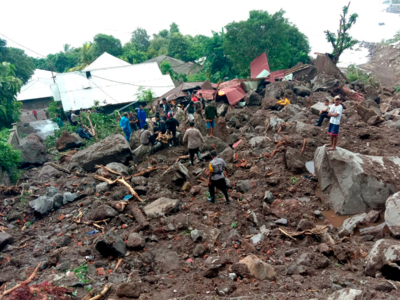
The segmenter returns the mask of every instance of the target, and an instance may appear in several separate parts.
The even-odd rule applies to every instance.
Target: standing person
[[[214,137],[213,132],[214,134],[215,122],[215,117],[219,118],[216,107],[215,108],[215,103],[213,100],[212,102],[208,104],[205,110],[206,125],[207,133],[207,137],[209,136]]]
[[[229,197],[227,192],[227,188],[225,179],[224,170],[226,167],[226,163],[222,158],[218,158],[215,149],[210,152],[212,160],[209,164],[209,184],[208,182],[210,196],[208,199],[211,203],[215,203],[215,187],[219,189],[224,195],[226,200],[226,204],[230,203]]]
[[[49,119],[49,114],[48,110],[44,109],[45,115],[46,115],[46,119]]]
[[[185,115],[186,125],[189,121],[190,122],[194,121],[194,114],[196,110],[196,104],[194,102],[190,102],[186,108],[184,109]]]
[[[61,128],[64,126],[63,122],[61,118],[61,114],[59,114],[57,119],[56,122],[60,129]]]
[[[128,118],[128,114],[126,111],[121,119],[119,124],[123,131],[124,131],[126,138],[129,144],[131,133],[131,128],[130,123]]]
[[[194,163],[194,156],[196,153],[198,157],[201,161],[202,159],[199,148],[203,145],[204,141],[203,137],[199,130],[195,128],[194,129],[195,124],[192,120],[189,124],[190,128],[186,131],[184,136],[183,141],[184,142],[188,141],[188,147],[190,158],[191,164],[193,167]]]
[[[77,117],[75,113],[73,112],[71,112],[71,118],[70,116],[71,124],[74,126],[78,125],[77,124]]]
[[[32,112],[33,114],[37,121],[38,118],[37,115],[37,112],[34,108]]]
[[[174,146],[178,146],[178,141],[176,139],[176,131],[178,126],[179,128],[179,122],[173,116],[166,121],[166,128],[172,133]]]
[[[330,108],[329,105],[329,101],[330,100],[326,99],[324,101],[324,108],[320,110],[319,114],[319,118],[315,124],[315,126],[321,126],[325,118],[329,118],[328,113]]]
[[[326,145],[330,147],[327,151],[336,150],[336,147],[338,139],[339,129],[341,117],[343,109],[343,107],[340,103],[340,98],[339,96],[335,97],[335,98],[335,104],[331,106],[328,115],[330,118],[330,126],[329,124],[328,134],[331,135],[330,142],[331,143]]]
[[[165,98],[162,99],[162,104],[159,106],[161,106],[160,108],[160,112],[162,116],[167,116],[168,113],[171,107],[171,106],[168,102],[167,104],[167,99]]]
[[[138,130],[138,120],[136,116],[133,112],[131,112],[129,118],[130,125],[131,127],[131,131],[135,132],[134,131]]]
[[[146,125],[146,117],[147,119],[146,112],[144,110],[142,105],[140,105],[138,112],[138,118],[140,127],[142,130],[145,123]]]
[[[196,91],[193,91],[191,99],[192,102],[198,102],[198,100],[196,96],[195,97]]]
[[[203,111],[204,110],[206,106],[205,104],[205,100],[202,94],[202,93],[199,94],[200,98],[199,100],[201,103]]]
[[[174,113],[173,106],[171,106],[168,112],[167,116],[167,120],[174,117]]]

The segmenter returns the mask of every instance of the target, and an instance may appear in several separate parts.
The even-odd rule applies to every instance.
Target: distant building
[[[91,64],[83,70],[74,72],[58,74],[52,87],[53,96],[55,101],[61,101],[65,111],[84,109],[89,109],[98,101],[100,106],[106,106],[110,109],[117,109],[129,103],[136,101],[139,88],[150,89],[153,93],[155,98],[159,97],[175,87],[169,75],[163,75],[156,62],[142,64],[132,65],[105,52]]]
[[[20,92],[17,96],[17,100],[23,103],[23,109],[32,110],[33,108],[38,109],[47,107],[52,100],[53,95],[52,94],[51,86],[54,82],[54,78],[57,73],[38,69],[36,69],[33,74],[29,81],[24,84],[21,88]]]
[[[158,66],[160,66],[164,61],[170,63],[172,69],[175,73],[188,75],[193,74],[200,72],[201,68],[201,66],[195,63],[191,62],[186,62],[166,55],[162,55],[148,60],[142,63],[143,64],[151,62],[157,62]]]

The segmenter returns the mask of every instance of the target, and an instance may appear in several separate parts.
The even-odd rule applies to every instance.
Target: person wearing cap
[[[212,160],[209,164],[209,181],[208,183],[210,196],[208,199],[211,203],[215,203],[215,188],[218,188],[224,195],[226,200],[226,204],[229,204],[230,202],[228,194],[227,189],[224,172],[225,168],[226,170],[226,165],[225,161],[221,158],[217,158],[217,153],[214,149],[210,152]]]
[[[334,150],[336,150],[336,147],[338,139],[339,129],[341,117],[342,115],[343,107],[340,103],[341,101],[339,96],[336,96],[334,100],[334,105],[331,106],[328,115],[330,118],[330,123],[328,131],[328,133],[331,137],[330,138],[330,144],[326,144],[331,148],[328,149],[329,151]]]
[[[186,130],[183,140],[183,142],[189,141],[188,142],[188,147],[191,164],[193,167],[194,163],[194,156],[196,153],[198,157],[201,161],[202,159],[199,148],[203,145],[204,141],[203,137],[200,131],[196,128],[194,128],[195,124],[192,120],[189,124],[190,128]]]
[[[316,120],[315,126],[316,126],[320,127],[322,124],[325,118],[329,118],[328,113],[330,108],[329,103],[329,99],[325,99],[324,102],[324,108],[320,110],[319,115],[319,119]]]
[[[217,118],[219,117],[215,106],[215,102],[213,101],[206,106],[205,113],[206,123],[207,137],[209,136],[214,137],[213,132],[214,134],[215,122],[215,118]]]

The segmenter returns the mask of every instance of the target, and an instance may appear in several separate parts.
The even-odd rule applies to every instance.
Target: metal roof
[[[155,62],[159,65],[164,61],[165,61],[171,64],[171,67],[173,71],[179,74],[194,74],[199,72],[201,67],[199,65],[192,62],[186,62],[166,55],[162,55],[148,60],[141,63],[143,64],[151,62]]]
[[[100,69],[110,68],[115,67],[129,66],[132,65],[125,61],[113,56],[106,52],[105,52],[100,56],[92,63],[83,70],[84,71],[90,71]]]
[[[163,75],[156,62],[146,64],[141,64],[107,68],[93,69],[90,72],[90,77],[87,77],[86,71],[80,71],[68,73],[58,74],[56,78],[56,83],[52,87],[55,101],[62,101],[63,107],[65,111],[84,109],[94,106],[95,101],[99,101],[99,106],[127,103],[135,101],[140,87],[152,90],[154,97],[158,97],[175,87],[169,75]]]
[[[268,71],[267,77],[270,72],[269,64],[268,62],[268,58],[265,52],[263,52],[263,53],[252,61],[250,65],[251,73],[251,78],[259,78],[260,72],[261,74],[264,70]]]
[[[44,70],[36,69],[33,74],[29,81],[24,84],[21,88],[20,92],[17,96],[17,100],[19,101],[32,100],[52,97],[51,85],[53,84],[53,78],[57,73],[49,71]]]

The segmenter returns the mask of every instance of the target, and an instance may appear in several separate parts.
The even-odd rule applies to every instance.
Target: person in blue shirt
[[[120,121],[120,126],[124,132],[127,140],[129,143],[131,134],[131,128],[127,112],[126,111]]]
[[[146,124],[146,117],[147,119],[146,112],[144,110],[142,105],[140,105],[138,112],[138,116],[140,128],[143,129],[143,125]]]
[[[61,118],[61,114],[59,114],[57,119],[56,122],[60,129],[61,128],[64,126],[63,122]]]

